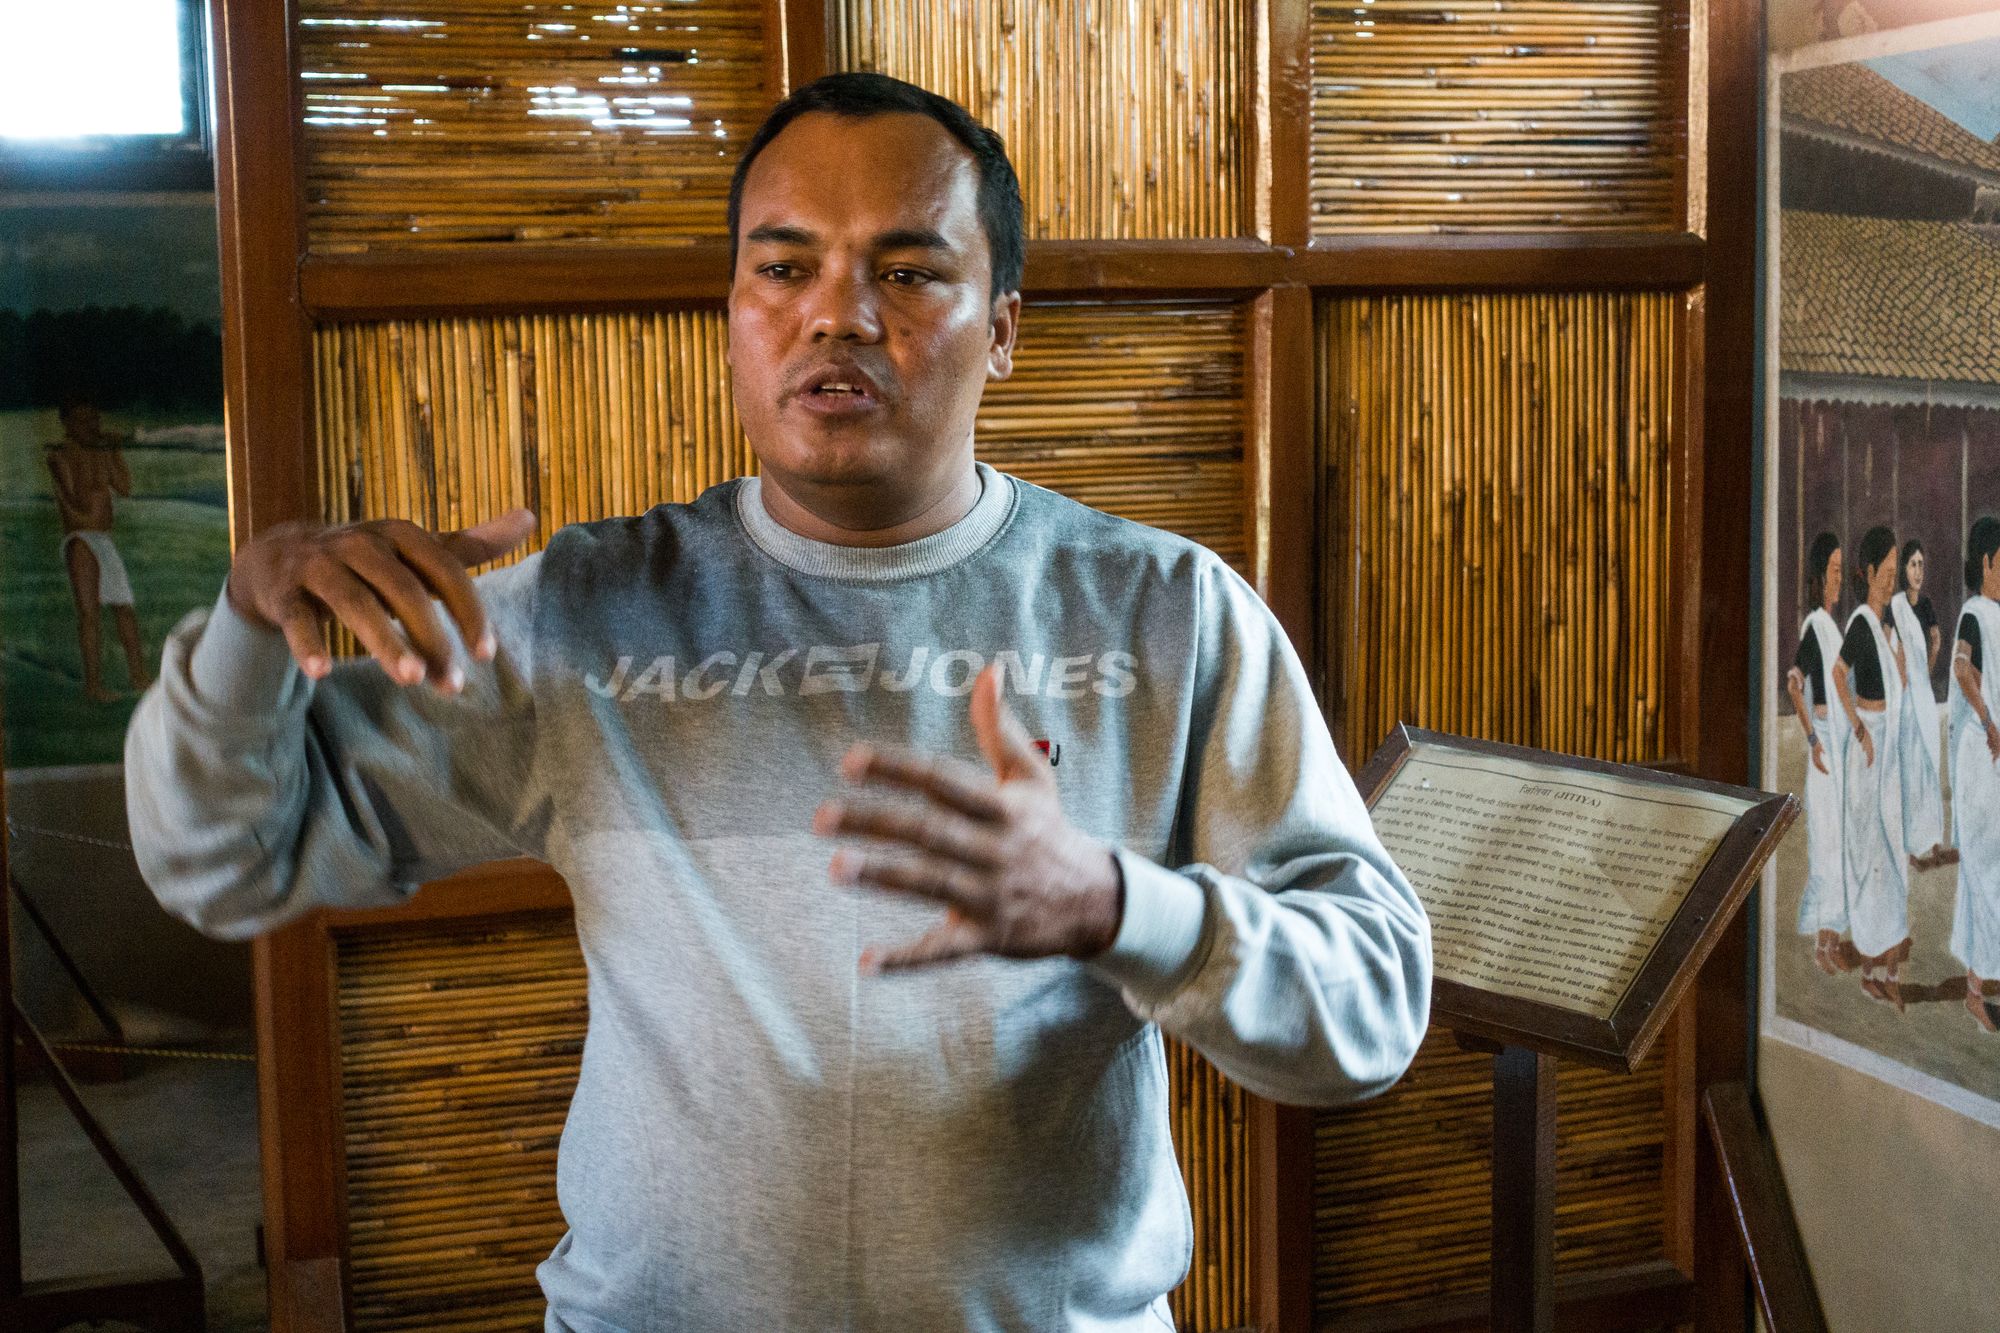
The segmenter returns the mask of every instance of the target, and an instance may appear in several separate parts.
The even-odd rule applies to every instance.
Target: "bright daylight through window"
[[[179,0],[88,0],[83,6],[7,4],[4,39],[0,41],[0,140],[55,140],[85,136],[181,135],[185,130],[183,47]]]

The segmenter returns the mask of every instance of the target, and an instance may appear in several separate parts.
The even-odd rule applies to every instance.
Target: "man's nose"
[[[809,331],[815,340],[834,340],[869,343],[879,340],[881,332],[876,290],[870,273],[824,271],[813,285],[808,313]]]

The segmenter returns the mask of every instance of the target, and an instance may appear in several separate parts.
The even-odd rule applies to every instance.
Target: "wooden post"
[[[1492,1231],[1491,1324],[1494,1333],[1552,1333],[1554,1325],[1554,1253],[1556,1106],[1555,1057],[1517,1046],[1503,1046],[1493,1057]]]

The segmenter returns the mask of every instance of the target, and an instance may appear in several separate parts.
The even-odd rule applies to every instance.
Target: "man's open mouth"
[[[856,367],[827,367],[804,379],[796,395],[801,402],[816,411],[834,413],[870,408],[880,403],[880,394],[873,380]]]

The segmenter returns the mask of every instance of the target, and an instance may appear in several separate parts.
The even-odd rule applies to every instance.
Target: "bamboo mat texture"
[[[1250,6],[1229,0],[833,0],[829,54],[831,68],[873,70],[910,80],[957,101],[1003,137],[1023,184],[1028,236],[1039,239],[1226,237],[1247,234],[1246,201],[1251,186],[1244,86],[1251,64]]]
[[[1315,0],[1311,17],[1311,206],[1315,233],[1667,229],[1676,228],[1687,133],[1685,110],[1673,104],[1667,60],[1686,18],[1651,0]]]
[[[767,5],[760,0],[684,0],[654,6],[527,0],[300,0],[296,30],[304,107],[302,132],[309,244],[318,253],[446,247],[474,242],[616,241],[662,243],[726,234],[725,203],[736,156],[775,97],[768,70]]]
[[[1315,1306],[1318,1318],[1327,1319],[1361,1308],[1483,1292],[1488,1284],[1491,1217],[1491,1055],[1459,1051],[1450,1033],[1433,1028],[1406,1078],[1378,1099],[1351,1109],[1319,1112],[1315,1126]],[[1664,1256],[1665,1093],[1658,1054],[1631,1076],[1566,1064],[1559,1065],[1556,1232],[1558,1274],[1594,1272]]]
[[[315,335],[320,479],[327,521],[394,516],[449,530],[524,504],[541,516],[537,541],[563,524],[643,511],[656,503],[691,500],[708,487],[755,469],[729,397],[725,320],[718,310],[394,321],[320,326]],[[1014,376],[989,387],[976,425],[977,454],[996,467],[1113,513],[1180,533],[1211,547],[1241,571],[1245,564],[1243,305],[1209,302],[1030,305],[1024,314]]]
[[[537,927],[397,929],[344,941],[339,964],[357,1330],[519,1328],[538,1300],[531,1272],[562,1232],[552,1197],[554,1140],[575,1074],[569,1039],[581,1041],[582,976],[566,921]],[[449,529],[523,503],[543,516],[541,529],[688,498],[754,466],[729,405],[721,312],[690,311],[398,321],[324,326],[315,333],[321,485],[329,521],[394,515]],[[1034,305],[1026,311],[1015,377],[990,387],[979,417],[979,455],[996,466],[1100,507],[1201,539],[1243,567],[1244,307],[1235,301]],[[1177,1319],[1190,1333],[1239,1327],[1250,1319],[1248,1123],[1244,1096],[1193,1052],[1169,1043],[1174,1136],[1190,1191],[1197,1243],[1189,1279],[1173,1296]],[[469,1212],[492,1222],[451,1234],[431,1219]]]
[[[539,1328],[544,1305],[533,1272],[565,1230],[555,1200],[555,1156],[581,1056],[587,1011],[583,963],[567,916],[555,915],[506,922],[377,928],[339,936],[337,990],[353,1327],[360,1333],[394,1330],[452,1333]],[[1249,1320],[1247,1113],[1245,1096],[1188,1047],[1167,1043],[1173,1135],[1194,1213],[1195,1251],[1188,1279],[1171,1297],[1178,1326],[1192,1333],[1235,1328]]]
[[[338,937],[336,1004],[346,1161],[349,1274],[353,1329],[463,1333],[540,1328],[545,1304],[533,1272],[565,1231],[555,1198],[555,1156],[581,1057],[586,1011],[584,965],[566,916],[519,921],[358,932]]]
[[[1667,547],[1673,519],[1676,356],[1673,329],[1679,299],[1671,292],[1357,297],[1327,300],[1319,306],[1320,432],[1329,468],[1344,481],[1335,503],[1348,536],[1327,560],[1346,707],[1345,754],[1368,756],[1397,722],[1628,763],[1664,758],[1670,732],[1663,702],[1675,564]]]

